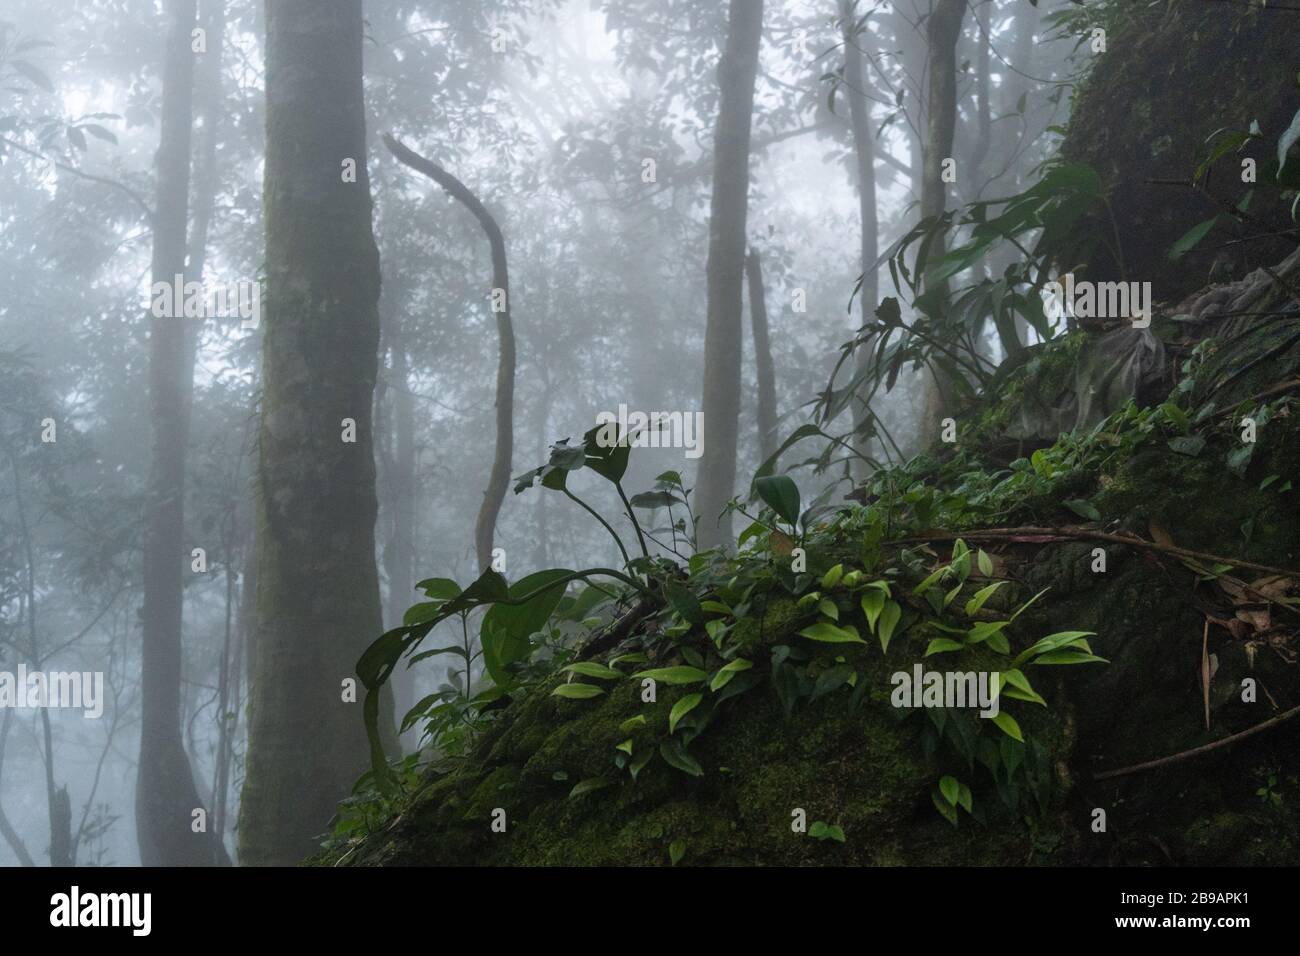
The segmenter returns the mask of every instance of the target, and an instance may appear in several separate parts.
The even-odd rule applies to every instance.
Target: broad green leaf
[[[604,693],[603,689],[594,685],[578,683],[566,683],[558,686],[552,691],[552,695],[568,699],[582,700],[594,698]]]
[[[724,665],[714,676],[710,684],[710,690],[716,692],[729,683],[736,674],[749,669],[753,666],[751,661],[741,658],[737,658]]]
[[[670,712],[669,719],[669,730],[670,734],[674,732],[678,722],[701,702],[703,695],[699,693],[693,693],[682,698],[675,703]]]
[[[670,843],[669,848],[670,865],[675,867],[684,857],[686,852],[686,843],[682,840],[675,840]]]
[[[965,612],[967,616],[972,616],[981,609],[988,599],[1002,586],[1008,582],[1003,581],[997,581],[977,591],[973,597],[965,603]]]
[[[797,487],[792,479],[785,475],[769,475],[757,479],[754,484],[757,494],[774,512],[791,526],[797,525],[801,507],[801,498]]]
[[[886,595],[882,591],[873,588],[866,591],[861,598],[861,606],[871,632],[875,633],[877,621],[885,605]]]
[[[604,680],[616,680],[624,678],[624,674],[605,665],[589,661],[573,663],[560,669],[565,672],[570,672],[584,676]]]
[[[686,751],[679,738],[671,737],[660,744],[660,754],[669,765],[691,776],[703,776],[704,770],[696,760]]]
[[[1194,226],[1175,242],[1168,253],[1168,258],[1172,261],[1177,261],[1199,244],[1202,240],[1218,222],[1219,215]]]
[[[508,685],[512,679],[508,665],[527,657],[531,651],[530,636],[543,628],[559,603],[574,572],[566,569],[548,569],[528,575],[508,588],[507,599],[516,600],[535,595],[521,604],[495,603],[484,616],[481,624],[480,635],[485,668],[498,686]]]
[[[932,639],[929,643],[925,652],[924,656],[928,657],[934,654],[955,651],[959,651],[964,649],[963,645],[955,641],[944,638]]]
[[[679,665],[670,667],[646,670],[633,675],[634,679],[643,680],[647,678],[670,685],[686,685],[707,680],[708,676],[706,672],[700,668],[687,665]]]
[[[960,789],[960,785],[956,778],[946,775],[941,778],[939,784],[940,792],[947,801],[953,806],[957,805]]]
[[[865,643],[851,624],[842,627],[823,621],[805,628],[798,632],[802,636],[812,640],[824,643]]]
[[[879,637],[882,653],[886,653],[895,629],[901,618],[901,607],[891,599],[885,605],[880,616]]]
[[[1022,733],[1018,724],[1010,714],[1005,711],[1000,711],[997,715],[991,718],[994,724],[1007,735],[1017,741],[1023,743],[1024,739]]]

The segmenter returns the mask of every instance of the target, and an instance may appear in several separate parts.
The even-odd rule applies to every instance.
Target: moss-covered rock
[[[1217,257],[1225,254],[1219,243],[1206,242],[1176,262],[1167,255],[1174,243],[1195,225],[1242,201],[1253,185],[1242,182],[1241,160],[1254,159],[1261,175],[1300,104],[1296,80],[1300,64],[1291,17],[1279,11],[1189,0],[1150,3],[1110,2],[1105,52],[1097,52],[1076,98],[1062,156],[1097,168],[1107,188],[1108,209],[1085,239],[1090,247],[1080,277],[1097,281],[1136,280],[1152,282],[1158,299],[1178,300],[1205,284]],[[1222,161],[1222,172],[1208,183],[1209,195],[1185,187],[1152,182],[1190,180],[1208,151],[1207,141],[1221,128],[1247,130],[1257,120],[1262,136]],[[1235,255],[1223,261],[1227,274],[1239,277],[1260,266],[1276,263],[1295,247],[1282,238],[1239,243],[1227,249]],[[1284,204],[1253,203],[1247,235],[1264,235],[1293,227]]]

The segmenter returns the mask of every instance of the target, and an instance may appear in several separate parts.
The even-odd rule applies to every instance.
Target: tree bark
[[[702,412],[706,433],[697,480],[698,547],[702,550],[733,543],[730,515],[721,514],[734,493],[740,401],[743,294],[750,146],[754,91],[762,28],[763,0],[730,0],[728,38],[718,67],[719,109],[715,132],[709,245],[707,265],[707,314],[705,338]]]
[[[927,22],[928,66],[928,87],[926,121],[926,139],[923,158],[921,213],[923,219],[941,215],[946,209],[946,185],[942,180],[943,160],[952,157],[956,122],[957,80],[956,50],[967,6],[967,0],[934,0]],[[944,375],[932,370],[928,376],[920,430],[924,445],[938,437],[940,422],[949,406],[952,387]],[[928,263],[937,264],[945,253],[942,238],[937,236],[930,249]],[[927,291],[935,286],[927,277],[924,283]]]
[[[399,161],[432,179],[473,214],[489,240],[493,272],[493,290],[501,290],[504,296],[504,307],[496,312],[499,347],[499,360],[496,387],[496,445],[493,463],[475,527],[476,555],[480,573],[491,564],[495,525],[509,485],[513,447],[513,402],[516,350],[511,314],[507,259],[503,235],[495,219],[476,196],[455,177],[437,164],[415,153],[387,134],[384,143]]]
[[[251,680],[248,751],[239,822],[240,857],[244,865],[287,865],[309,855],[357,777],[368,766],[368,748],[354,663],[382,626],[374,537],[377,509],[371,417],[378,362],[379,269],[367,168],[362,68],[362,0],[268,0],[266,58],[267,133],[265,183],[267,313],[263,328],[263,393],[260,425],[257,508],[258,546],[255,673]],[[344,420],[355,423],[355,441],[344,441]],[[343,683],[350,680],[356,693],[345,695]]]
[[[152,458],[144,560],[141,738],[135,809],[141,863],[146,866],[212,865],[224,861],[224,853],[210,833],[192,831],[193,813],[202,807],[181,732],[181,700],[185,466],[189,429],[193,331],[186,329],[184,316],[150,317],[150,402],[152,429]],[[165,6],[168,18],[153,233],[152,280],[171,284],[185,271],[186,261],[194,61],[190,37],[196,21],[196,0],[173,0]]]
[[[756,250],[751,249],[746,260],[752,336],[754,346],[757,386],[757,421],[761,461],[766,462],[775,452],[778,446],[776,431],[777,420],[774,364],[771,349],[760,253]]]

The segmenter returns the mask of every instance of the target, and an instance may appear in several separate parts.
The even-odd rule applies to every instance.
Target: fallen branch
[[[1154,760],[1118,769],[1107,771],[1094,775],[1093,779],[1098,781],[1117,777],[1182,761],[1226,746],[1274,727],[1300,713],[1300,705],[1248,729],[1202,746]]]
[[[643,619],[658,610],[660,604],[644,596],[626,612],[585,643],[577,654],[577,661],[588,660],[598,654],[615,647],[625,639]]]

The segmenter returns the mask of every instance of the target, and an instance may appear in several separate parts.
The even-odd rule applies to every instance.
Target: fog
[[[486,530],[490,565],[511,583],[544,568],[624,568],[638,536],[615,487],[589,468],[573,472],[564,492],[516,481],[611,416],[663,413],[683,428],[632,452],[621,484],[629,496],[655,490],[657,477],[676,470],[698,502],[697,473],[733,445],[737,463],[713,478],[744,507],[717,545],[736,548],[752,480],[776,446],[813,419],[847,343],[885,297],[901,295],[884,263],[864,263],[859,158],[850,105],[859,96],[871,136],[877,257],[920,221],[931,90],[927,30],[932,0],[766,0],[748,136],[748,179],[739,165],[743,253],[760,268],[767,348],[755,349],[753,280],[741,283],[719,212],[719,59],[728,41],[728,3],[707,0],[367,0],[361,30],[363,127],[317,141],[348,101],[344,79],[308,109],[313,74],[348,59],[309,42],[361,4],[278,0],[4,0],[0,33],[0,674],[12,675],[10,703],[0,709],[0,865],[268,862],[266,805],[300,806],[307,835],[329,831],[333,783],[366,771],[361,688],[319,648],[334,640],[351,662],[422,600],[417,582],[449,578],[464,589],[483,573],[483,505],[499,450],[502,316],[514,340],[508,488]],[[1057,4],[972,0],[956,45],[955,180],[944,179],[947,209],[1022,191],[1056,147],[1082,53],[1047,21]],[[909,362],[870,401],[878,430],[852,437],[854,411],[817,424],[877,461],[896,461],[922,449],[929,374]],[[472,666],[448,652],[400,669],[383,700],[398,717],[439,692],[447,705],[490,686],[471,618],[441,625],[427,648],[467,642]],[[808,501],[842,502],[869,464],[799,442],[780,455]],[[473,208],[386,146],[384,136],[458,180],[501,231],[509,293],[499,297],[489,237]],[[639,507],[652,557],[688,559],[691,522]],[[706,331],[717,313],[713,352],[739,357],[738,414],[707,396],[730,373],[706,354]],[[346,231],[369,214],[378,256],[378,308],[367,305],[366,241]],[[457,744],[423,740],[419,720],[399,738],[414,767]],[[316,409],[341,459],[285,437],[311,432]],[[972,332],[973,348],[996,363],[1005,347],[991,321]],[[763,434],[760,371],[770,360],[775,423]],[[250,722],[259,713],[278,731],[250,762]],[[24,674],[65,675],[58,704]],[[345,699],[326,721],[310,709],[314,692]],[[323,165],[352,217],[311,177]],[[298,802],[293,782],[319,793],[326,809]],[[860,50],[858,77],[846,71],[846,34]],[[282,62],[268,56],[268,28],[285,42]],[[300,634],[301,666],[276,634]],[[312,322],[287,323],[286,310],[311,308]],[[281,780],[264,769],[305,761]],[[867,268],[874,300],[856,294]],[[356,731],[344,747],[333,720]]]

